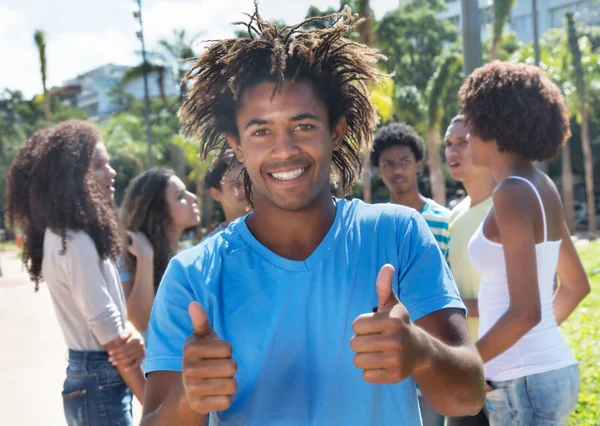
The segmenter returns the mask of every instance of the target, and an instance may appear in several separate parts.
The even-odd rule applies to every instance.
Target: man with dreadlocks
[[[463,305],[442,255],[424,220],[416,211],[397,205],[373,205],[331,197],[330,179],[334,173],[348,192],[359,169],[360,147],[370,142],[377,120],[364,83],[377,81],[381,75],[374,66],[381,57],[377,51],[343,38],[361,23],[346,7],[342,12],[323,18],[335,22],[324,30],[303,30],[306,23],[281,29],[262,19],[256,9],[248,24],[249,38],[216,41],[199,57],[185,79],[194,85],[180,112],[187,131],[201,139],[201,154],[227,155],[229,145],[244,168],[244,183],[254,211],[230,224],[227,229],[173,258],[159,287],[151,319],[146,370],[148,374],[142,425],[277,425],[421,425],[415,384],[433,409],[450,416],[477,414],[485,401],[482,365],[469,336]]]

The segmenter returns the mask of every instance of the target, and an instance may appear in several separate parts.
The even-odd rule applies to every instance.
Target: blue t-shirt
[[[178,255],[171,261],[158,290],[151,318],[146,372],[161,370],[181,371],[183,346],[193,329],[187,308],[191,301],[198,301],[204,308],[216,333],[233,345],[233,358],[238,362],[238,389],[229,410],[210,414],[210,425],[328,425],[413,426],[421,424],[414,380],[408,379],[395,385],[372,385],[363,380],[361,371],[353,365],[354,352],[350,348],[353,321],[361,314],[371,312],[378,303],[375,285],[379,269],[388,262],[396,267],[394,286],[413,321],[440,309],[464,308],[443,256],[425,221],[418,212],[398,205],[369,205],[357,200],[338,199],[334,222],[323,241],[305,261],[294,261],[280,257],[261,244],[248,229],[245,216],[231,224],[225,231]]]

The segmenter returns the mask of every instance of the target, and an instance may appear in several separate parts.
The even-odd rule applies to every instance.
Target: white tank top
[[[540,203],[544,229],[544,241],[536,245],[536,252],[538,279],[541,307],[541,322],[527,333],[514,345],[506,351],[483,365],[486,379],[494,381],[505,381],[540,373],[551,371],[578,363],[559,332],[553,309],[553,288],[561,241],[548,241],[546,217],[541,197],[535,186],[526,179],[518,176],[512,176],[508,178],[523,180],[533,189]],[[491,241],[484,236],[483,221],[473,236],[469,244],[468,251],[471,264],[481,276],[478,304],[480,317],[479,338],[486,334],[509,308],[509,293],[504,254],[502,245]]]

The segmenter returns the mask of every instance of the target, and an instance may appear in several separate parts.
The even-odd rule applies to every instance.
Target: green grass
[[[581,388],[577,408],[568,422],[568,426],[600,426],[600,243],[592,243],[579,249],[579,252],[590,281],[591,292],[571,316],[561,327],[561,331],[578,360],[581,374]]]

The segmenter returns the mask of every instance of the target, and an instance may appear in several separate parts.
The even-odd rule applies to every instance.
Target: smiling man
[[[391,203],[403,205],[417,210],[424,217],[432,232],[443,254],[447,256],[449,239],[448,224],[450,210],[421,194],[418,185],[418,176],[422,172],[425,153],[425,145],[423,140],[411,126],[399,122],[381,127],[375,136],[371,158],[372,164],[388,189]]]
[[[360,168],[359,152],[369,142],[378,117],[362,82],[375,82],[381,77],[375,66],[380,53],[344,38],[361,22],[347,9],[329,18],[335,23],[323,30],[302,30],[301,26],[282,28],[261,19],[256,10],[247,26],[251,37],[214,42],[197,61],[186,78],[194,83],[181,112],[187,130],[201,140],[201,154],[226,155],[228,145],[243,166],[245,192],[254,207],[252,213],[231,223],[224,231],[172,259],[159,288],[151,320],[146,370],[148,378],[142,425],[243,425],[421,425],[415,383],[431,405],[447,415],[475,414],[483,406],[484,388],[481,362],[468,335],[464,308],[443,257],[420,214],[393,204],[372,206],[358,201],[331,198],[330,177],[339,176],[345,191],[349,191]]]

